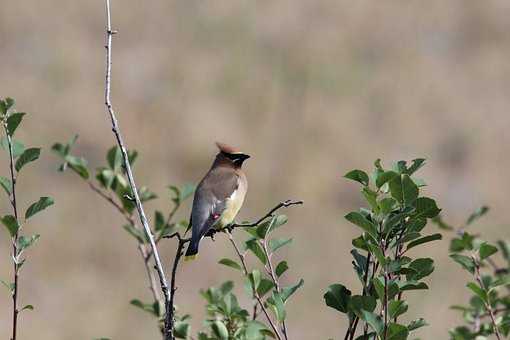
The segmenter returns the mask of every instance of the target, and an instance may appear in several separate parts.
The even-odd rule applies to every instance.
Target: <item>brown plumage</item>
[[[199,243],[204,236],[211,228],[220,229],[224,228],[233,222],[243,203],[247,188],[247,180],[242,168],[243,162],[250,157],[237,149],[228,145],[221,143],[215,143],[220,151],[216,156],[212,166],[208,172],[197,187],[194,197],[191,216],[192,238],[186,253],[187,258],[193,257],[198,253]]]

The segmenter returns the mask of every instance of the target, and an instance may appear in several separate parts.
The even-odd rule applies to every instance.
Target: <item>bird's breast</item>
[[[246,190],[240,186],[237,190],[233,192],[231,196],[226,200],[226,204],[225,209],[221,215],[219,221],[220,222],[216,224],[218,229],[222,229],[232,223],[237,215],[244,201]]]

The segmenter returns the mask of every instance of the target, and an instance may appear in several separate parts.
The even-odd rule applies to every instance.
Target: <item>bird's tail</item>
[[[197,257],[198,253],[199,240],[196,240],[192,239],[189,245],[185,254],[185,261],[188,261],[193,260]]]

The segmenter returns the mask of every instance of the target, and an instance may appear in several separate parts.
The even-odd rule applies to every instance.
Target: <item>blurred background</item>
[[[359,231],[343,219],[344,214],[362,204],[357,185],[340,177],[351,168],[371,169],[373,160],[380,157],[388,167],[393,160],[427,157],[428,164],[420,174],[429,184],[425,192],[438,200],[447,221],[459,225],[471,211],[486,203],[493,209],[477,226],[489,241],[510,237],[507,218],[508,171],[510,64],[510,3],[506,1],[327,1],[230,1],[112,0],[113,27],[120,32],[114,39],[112,97],[128,146],[142,153],[134,170],[137,182],[148,186],[162,197],[146,206],[150,216],[155,208],[169,210],[166,185],[198,181],[208,169],[216,151],[214,140],[234,144],[253,156],[245,165],[251,188],[239,219],[254,219],[284,198],[303,199],[306,205],[287,210],[290,221],[283,232],[293,234],[294,244],[283,253],[291,265],[284,282],[291,283],[303,277],[306,284],[289,303],[289,326],[292,339],[340,339],[345,329],[345,318],[324,305],[322,296],[329,283],[342,282],[354,285],[356,279],[350,264],[350,241]],[[17,135],[28,145],[43,146],[42,160],[24,170],[18,189],[21,208],[45,194],[53,196],[57,204],[26,226],[26,233],[41,233],[41,241],[31,249],[21,277],[21,305],[32,303],[36,310],[22,313],[20,339],[90,339],[103,336],[115,339],[160,339],[152,317],[129,305],[130,298],[150,299],[145,274],[134,240],[121,227],[124,221],[72,173],[57,174],[58,159],[49,151],[52,142],[68,140],[75,133],[81,135],[75,152],[88,158],[91,168],[103,165],[105,152],[114,142],[103,103],[105,18],[103,1],[4,0],[0,14],[0,96],[16,98],[18,110],[29,113]],[[431,291],[409,294],[412,303],[408,318],[424,317],[431,325],[416,334],[424,339],[447,338],[447,329],[460,320],[448,307],[467,299],[466,274],[448,259],[448,234],[444,240],[415,255],[435,257],[436,270],[428,281]],[[200,328],[205,304],[198,291],[238,275],[216,261],[233,253],[225,237],[218,236],[216,242],[204,241],[199,259],[179,268],[177,302],[183,312],[192,312],[194,333]],[[10,298],[4,290],[0,296],[0,339],[8,339],[10,330]],[[10,278],[9,241],[3,232],[0,241],[0,279]],[[161,245],[164,262],[169,268],[176,244],[170,241]],[[7,159],[3,153],[0,162],[1,175],[7,175]],[[190,214],[188,204],[179,212],[184,219]],[[1,198],[2,215],[8,210],[7,199]]]

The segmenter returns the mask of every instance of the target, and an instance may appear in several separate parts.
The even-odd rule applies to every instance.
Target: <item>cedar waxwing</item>
[[[250,156],[239,151],[232,147],[222,143],[215,143],[220,151],[217,155],[209,171],[198,185],[194,196],[190,221],[192,232],[192,237],[185,255],[187,259],[192,259],[197,255],[200,241],[212,228],[220,230],[228,226],[233,222],[243,203],[247,190],[247,180],[245,175],[241,168],[244,161],[250,157]]]

